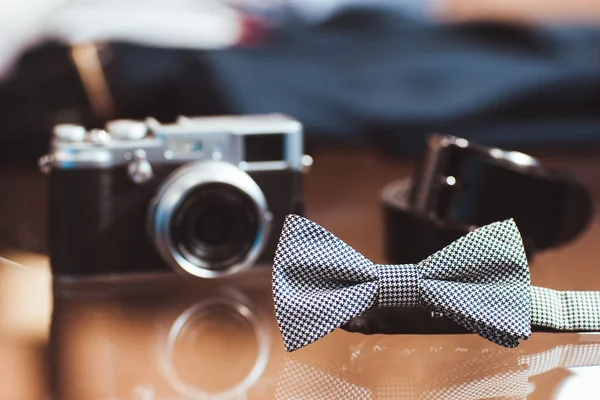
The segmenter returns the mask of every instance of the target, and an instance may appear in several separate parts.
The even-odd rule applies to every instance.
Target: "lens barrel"
[[[266,199],[260,188],[248,174],[230,163],[218,161],[203,161],[186,165],[176,171],[164,181],[155,198],[149,212],[149,231],[150,237],[163,260],[177,272],[205,278],[213,278],[232,274],[248,268],[256,261],[265,245],[270,227],[271,214],[268,210]]]

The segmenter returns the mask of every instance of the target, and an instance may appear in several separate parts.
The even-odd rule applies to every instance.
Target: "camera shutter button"
[[[86,130],[83,126],[71,124],[59,124],[54,127],[53,132],[54,136],[59,140],[65,142],[74,142],[83,141],[86,136]]]
[[[106,124],[106,129],[115,139],[128,140],[138,140],[143,139],[146,135],[148,131],[148,127],[144,122],[133,120],[128,120],[124,119],[122,120],[117,120],[111,121]]]
[[[147,160],[146,154],[144,150],[138,149],[133,152],[133,159],[128,165],[127,171],[130,178],[134,183],[139,184],[144,184],[151,180],[153,176],[153,171],[151,165]]]

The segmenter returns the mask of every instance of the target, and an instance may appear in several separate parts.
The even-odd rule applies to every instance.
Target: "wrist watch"
[[[527,253],[530,258],[538,251],[558,247],[573,240],[586,229],[593,216],[593,204],[589,190],[575,178],[563,172],[546,168],[535,158],[523,153],[476,145],[464,139],[446,135],[434,135],[428,138],[425,155],[413,178],[406,178],[390,183],[382,192],[385,233],[385,256],[392,264],[415,263],[429,256],[470,231],[488,223],[513,218],[523,237]]]

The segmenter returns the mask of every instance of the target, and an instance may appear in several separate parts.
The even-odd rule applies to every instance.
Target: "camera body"
[[[292,118],[277,114],[262,115],[180,118],[172,124],[162,124],[151,118],[144,121],[118,120],[109,122],[103,130],[90,130],[74,125],[59,125],[55,127],[50,154],[41,159],[41,167],[50,175],[49,204],[49,246],[52,271],[56,277],[65,279],[155,273],[170,271],[205,278],[212,278],[230,275],[254,266],[271,266],[284,217],[289,213],[303,214],[302,175],[311,159],[303,154],[302,124]]]

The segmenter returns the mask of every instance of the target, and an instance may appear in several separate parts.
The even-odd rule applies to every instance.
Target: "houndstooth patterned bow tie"
[[[600,292],[562,292],[530,286],[530,274],[521,236],[513,220],[493,223],[473,231],[416,265],[378,265],[365,258],[322,227],[300,216],[288,215],[285,221],[274,260],[273,291],[276,316],[287,352],[293,351],[314,342],[372,307],[425,307],[448,317],[469,331],[505,347],[517,347],[521,340],[530,338],[532,324],[561,330],[600,330]]]

